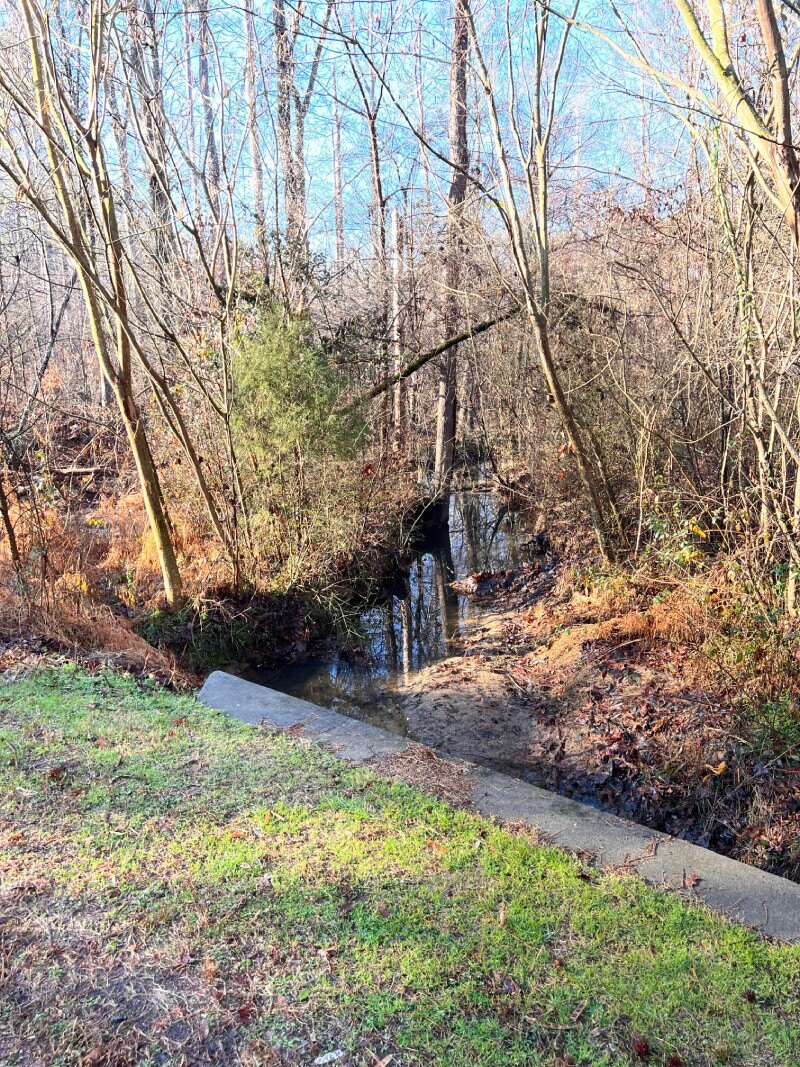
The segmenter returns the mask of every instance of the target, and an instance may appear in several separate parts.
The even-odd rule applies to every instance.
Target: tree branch
[[[492,319],[484,321],[458,335],[449,338],[432,349],[418,355],[398,371],[386,377],[363,394],[339,409],[342,413],[352,411],[384,393],[394,385],[410,376],[429,362],[450,349],[485,332],[494,326],[508,320],[519,313],[522,308],[516,307]]]

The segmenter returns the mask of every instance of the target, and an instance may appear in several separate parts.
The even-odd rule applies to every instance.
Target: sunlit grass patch
[[[24,1064],[31,1049],[52,1064],[257,1062],[308,1063],[327,1050],[343,1050],[349,1063],[370,1064],[391,1054],[397,1064],[634,1064],[646,1046],[652,1063],[790,1065],[800,1044],[800,949],[777,946],[635,880],[585,872],[576,859],[413,790],[344,764],[311,744],[242,726],[196,704],[124,677],[67,670],[0,684],[0,816],[5,995],[0,1013],[2,1062]]]

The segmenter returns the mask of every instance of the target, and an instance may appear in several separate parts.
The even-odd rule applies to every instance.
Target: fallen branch
[[[71,466],[62,468],[51,468],[49,472],[52,476],[65,478],[70,477],[117,476],[119,472],[108,466]]]
[[[420,354],[398,371],[390,375],[358,397],[342,407],[339,411],[346,412],[351,411],[384,393],[394,385],[410,376],[433,359],[459,344],[471,339],[518,314],[521,308],[516,307],[490,320],[483,321],[465,332],[448,339],[432,349]]]

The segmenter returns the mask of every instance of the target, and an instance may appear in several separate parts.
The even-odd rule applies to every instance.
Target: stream
[[[403,557],[404,569],[399,569],[381,601],[365,607],[358,617],[357,628],[361,636],[357,648],[268,669],[250,668],[237,672],[252,681],[397,732],[409,734],[408,724],[391,697],[421,668],[455,653],[467,621],[490,609],[455,591],[450,584],[479,571],[518,567],[538,557],[528,514],[510,509],[494,494],[489,491],[464,489],[451,494],[449,524],[407,550]]]

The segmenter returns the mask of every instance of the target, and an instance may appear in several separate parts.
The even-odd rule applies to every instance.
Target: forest
[[[360,0],[183,7],[166,0],[60,3],[19,0],[3,9],[0,273],[1,617],[10,658],[60,648],[141,665],[179,686],[230,663],[288,673],[299,694],[373,704],[400,681],[431,717],[427,670],[476,641],[460,624],[499,598],[532,633],[510,668],[512,698],[557,685],[521,655],[570,628],[574,648],[597,644],[596,679],[576,688],[575,662],[557,684],[606,723],[585,766],[549,734],[532,741],[557,756],[532,760],[501,715],[480,756],[512,763],[571,794],[595,794],[611,768],[612,806],[771,867],[798,871],[797,810],[800,523],[800,299],[795,264],[800,231],[800,150],[794,143],[800,14],[790,2],[544,5],[535,0],[404,4]],[[637,655],[648,661],[654,693],[680,689],[686,706],[670,704],[671,736],[646,768],[630,738],[653,727],[625,724],[617,762],[607,754],[610,712],[592,695],[610,668],[629,675]],[[456,689],[484,692],[485,677]]]
[[[0,0],[0,1058],[9,1065],[440,1064],[444,1066],[796,1065],[799,1043],[800,931],[800,130],[800,5],[793,0],[82,0]],[[351,758],[314,735],[315,714],[345,736],[382,738],[381,758]],[[643,851],[591,849],[574,835],[585,819],[600,834],[651,834]],[[213,698],[223,684],[279,710],[255,719]],[[484,804],[481,781],[504,797],[539,797],[524,809]],[[661,869],[660,849],[689,858]]]

